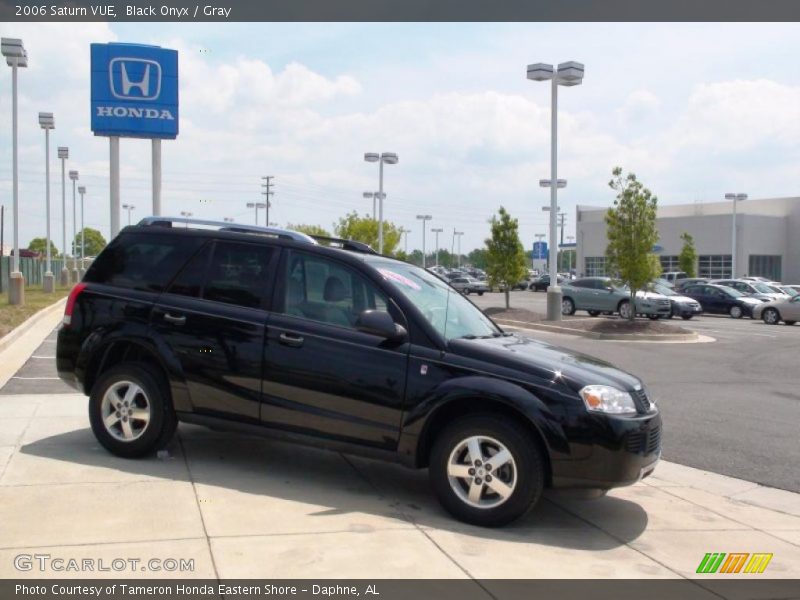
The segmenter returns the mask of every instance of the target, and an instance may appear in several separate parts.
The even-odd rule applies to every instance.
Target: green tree
[[[488,261],[488,253],[487,249],[483,248],[478,248],[471,251],[467,256],[467,261],[474,267],[480,269],[485,269],[487,265]]]
[[[39,253],[43,256],[46,254],[46,238],[42,237],[32,239],[28,246],[28,250]],[[51,257],[55,258],[55,257],[59,256],[58,250],[53,242],[52,238],[50,241]]]
[[[106,240],[102,235],[99,230],[87,227],[83,230],[85,238],[85,256],[97,256],[107,244]],[[81,244],[81,232],[79,231],[72,243],[72,256],[80,256]]]
[[[300,232],[312,236],[316,236],[331,237],[331,233],[323,227],[318,225],[304,224],[287,224],[286,228],[292,230]]]
[[[689,277],[692,278],[696,276],[696,272],[695,267],[697,259],[696,250],[693,237],[687,232],[683,232],[680,237],[683,242],[683,245],[679,257],[679,264],[680,270],[686,272]]]
[[[613,206],[606,212],[606,218],[608,245],[606,251],[607,269],[618,276],[630,289],[630,319],[635,318],[634,301],[636,292],[645,288],[648,283],[660,275],[661,269],[658,257],[651,251],[658,240],[658,232],[656,227],[657,199],[631,172],[624,176],[621,167],[615,167],[609,186],[618,193]]]
[[[524,248],[519,238],[519,231],[518,220],[511,217],[502,205],[498,215],[493,216],[491,222],[491,237],[485,240],[487,262],[486,269],[489,285],[493,287],[505,282],[505,302],[506,308],[510,308],[510,287],[526,277],[527,271],[526,259]]]
[[[423,259],[423,255],[422,251],[418,249],[415,249],[406,255],[406,261],[411,263],[417,266],[422,266]]]
[[[361,217],[354,211],[339,219],[334,226],[334,231],[338,237],[368,244],[375,250],[379,250],[378,237],[378,221],[369,217]],[[384,243],[383,252],[386,256],[395,254],[401,238],[400,228],[388,221],[383,222],[383,239]]]

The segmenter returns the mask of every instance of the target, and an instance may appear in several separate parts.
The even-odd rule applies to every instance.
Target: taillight
[[[86,288],[86,283],[77,283],[72,289],[67,299],[65,310],[62,322],[64,326],[69,326],[71,323],[72,316],[76,301],[81,292]]]

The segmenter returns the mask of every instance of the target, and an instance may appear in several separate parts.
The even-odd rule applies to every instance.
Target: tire
[[[622,300],[618,306],[618,312],[621,318],[626,319],[630,317],[630,313],[631,309],[630,302],[629,300]]]
[[[562,311],[561,311],[563,315],[573,315],[576,309],[574,301],[571,298],[567,297],[562,299]]]
[[[762,319],[765,324],[771,325],[775,325],[779,324],[780,320],[780,316],[778,312],[775,308],[766,308],[762,314]]]
[[[110,369],[102,375],[93,387],[89,402],[89,416],[92,429],[96,438],[109,452],[124,458],[138,458],[163,448],[173,437],[177,425],[177,421],[168,392],[167,381],[160,375],[154,375],[151,369],[141,363],[123,363]],[[103,421],[125,413],[126,408],[131,416],[137,408],[142,418],[123,416],[107,426]],[[122,411],[114,411],[113,406],[117,400],[130,403],[121,405]],[[132,385],[140,391],[131,390]],[[131,392],[136,395],[129,398]]]
[[[784,323],[788,326],[792,326],[796,324],[796,321],[794,320],[785,320]]]
[[[545,458],[529,431],[519,424],[506,417],[489,414],[473,414],[456,420],[440,433],[434,442],[430,456],[429,477],[433,490],[443,507],[456,518],[471,524],[490,527],[505,525],[525,515],[540,499],[545,483]],[[486,464],[491,464],[491,456],[498,453],[498,448],[503,448],[509,452],[511,458],[502,465],[502,471],[493,470],[488,472],[483,471],[484,477],[478,489],[479,497],[470,499],[469,493],[478,478],[467,473],[466,468],[484,469]],[[468,440],[479,442],[478,448],[482,461],[477,468],[468,450]],[[505,483],[505,490],[510,489],[510,494],[505,497],[495,491],[490,482],[485,479],[487,475],[496,483]],[[452,476],[448,470],[454,466],[464,468],[464,477]],[[501,476],[491,474],[498,471]]]
[[[693,315],[689,314],[690,315],[682,315],[682,319],[687,321],[692,319]]]
[[[734,305],[729,309],[729,313],[732,318],[737,319],[741,319],[743,315],[743,311],[741,307]]]
[[[484,292],[482,291],[478,291],[480,292],[477,292],[479,296],[483,296]]]
[[[594,310],[587,310],[588,314],[593,317],[596,317],[600,315],[600,311]]]
[[[464,295],[469,295],[471,291],[470,288],[466,287],[463,291]]]

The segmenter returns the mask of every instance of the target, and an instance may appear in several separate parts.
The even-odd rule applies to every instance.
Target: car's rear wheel
[[[156,375],[139,363],[124,363],[110,369],[104,373],[93,387],[89,402],[89,419],[95,436],[102,446],[114,454],[128,458],[140,457],[164,447],[173,436],[177,425],[177,420],[166,389],[167,384],[162,377]]]
[[[587,310],[588,314],[593,317],[596,317],[600,315],[600,311],[594,310]]]
[[[742,308],[736,305],[735,305],[730,308],[729,313],[731,317],[737,319],[742,318],[743,314]]]
[[[478,291],[480,292],[477,292],[479,296],[481,296],[485,293],[482,291]]]
[[[576,311],[574,301],[570,298],[563,298],[562,303],[562,315],[573,315]]]
[[[780,316],[777,310],[773,308],[768,308],[763,311],[762,316],[764,323],[771,325],[777,325],[780,320]]]
[[[618,307],[618,311],[621,318],[625,319],[629,319],[631,315],[631,306],[629,300],[624,300],[619,303]]]
[[[433,445],[429,469],[431,484],[439,500],[446,510],[459,519],[472,524],[486,526],[498,526],[506,524],[524,515],[538,502],[545,484],[545,468],[544,458],[530,432],[519,424],[505,417],[488,414],[475,414],[458,419],[439,434]]]

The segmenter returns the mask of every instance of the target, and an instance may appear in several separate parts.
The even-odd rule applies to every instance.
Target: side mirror
[[[403,326],[396,324],[391,316],[388,312],[376,310],[365,310],[359,315],[355,326],[358,331],[387,339],[393,341],[402,341],[407,335],[407,331]]]

